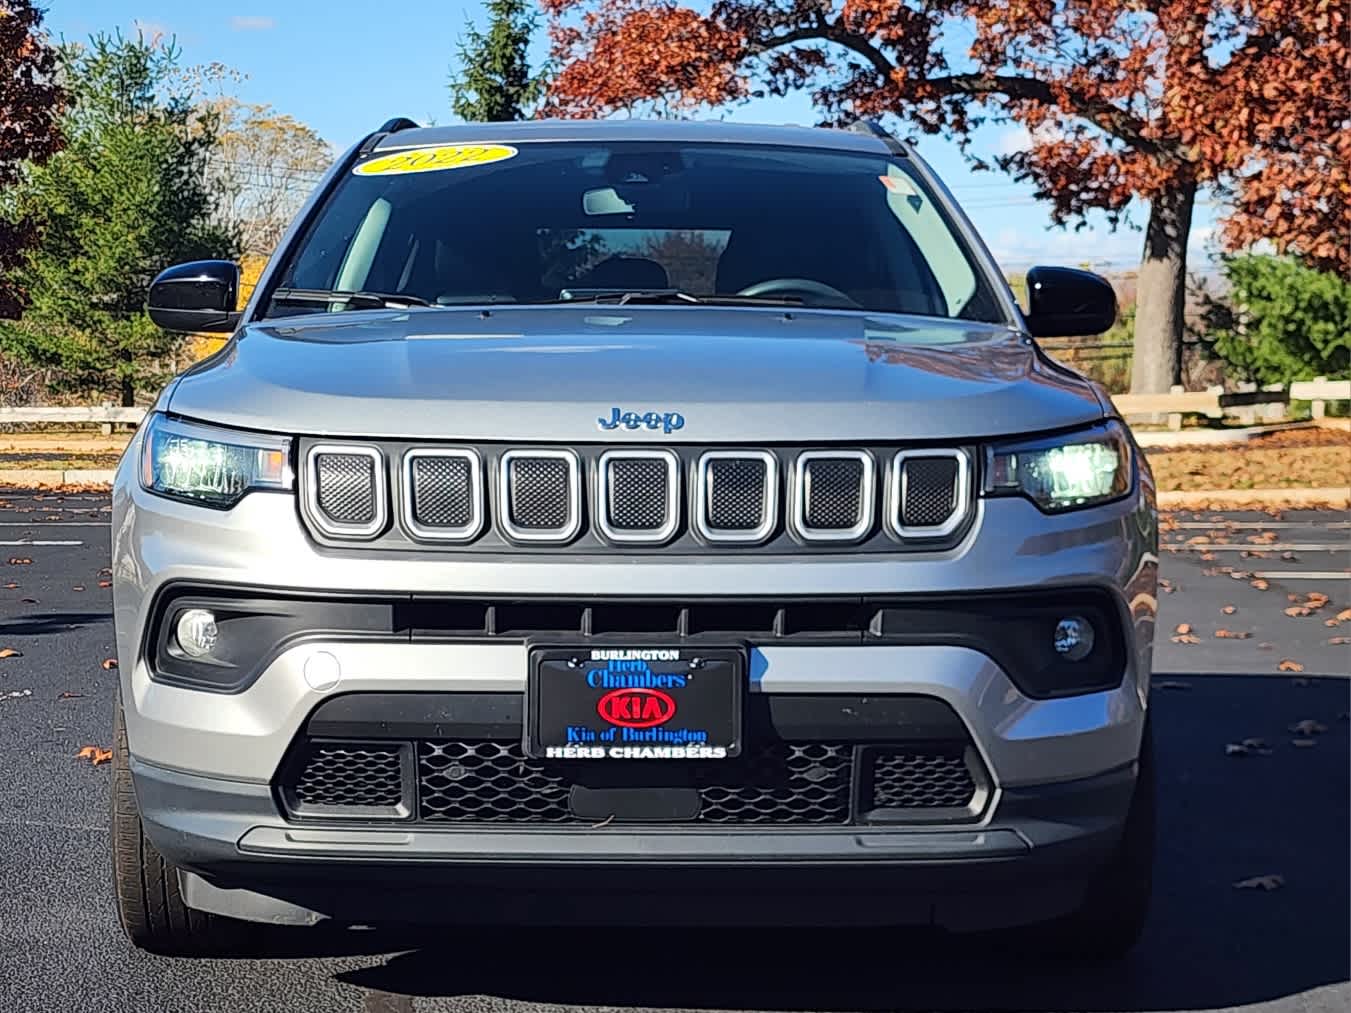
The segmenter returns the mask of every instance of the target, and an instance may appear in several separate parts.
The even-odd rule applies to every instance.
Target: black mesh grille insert
[[[429,528],[458,529],[468,527],[473,520],[475,490],[471,462],[464,457],[446,456],[424,456],[413,459],[410,470],[413,517],[417,524]]]
[[[735,760],[681,766],[688,783],[698,789],[702,807],[694,822],[724,824],[843,824],[849,821],[853,746],[846,743],[771,743]],[[517,741],[426,741],[418,744],[418,774],[420,785],[420,819],[430,822],[561,823],[574,821],[569,808],[570,787],[586,772],[577,766],[526,759]],[[655,776],[673,776],[674,767],[652,771]]]
[[[807,528],[821,530],[847,530],[859,524],[863,510],[864,462],[855,458],[816,458],[803,463],[803,476],[805,503],[804,517]]]
[[[916,809],[959,808],[969,806],[975,794],[976,785],[960,749],[943,751],[901,751],[876,753],[872,754],[872,807],[877,808]]]
[[[334,523],[348,525],[364,525],[373,523],[377,517],[376,461],[366,454],[333,453],[323,452],[315,455],[316,499],[319,510]]]
[[[617,530],[638,532],[660,530],[667,522],[670,468],[667,461],[654,458],[619,458],[608,462],[608,523]]]
[[[957,504],[957,481],[959,474],[958,460],[950,456],[910,457],[903,461],[903,467],[901,523],[903,527],[930,527],[942,524],[951,518]]]
[[[722,531],[754,531],[765,522],[765,499],[767,476],[767,463],[758,458],[716,458],[707,461],[706,515],[709,528]]]
[[[300,807],[350,807],[396,809],[404,800],[399,744],[384,745],[372,743],[348,744],[312,743],[296,774],[291,794]]]
[[[512,525],[523,530],[547,531],[564,529],[569,525],[571,508],[570,469],[568,462],[560,458],[528,457],[513,457],[509,462],[508,487],[508,516]]]

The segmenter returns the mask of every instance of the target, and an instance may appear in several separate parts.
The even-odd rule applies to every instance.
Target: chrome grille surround
[[[311,519],[318,529],[330,537],[341,539],[367,539],[375,536],[385,528],[388,516],[388,491],[384,455],[378,447],[359,444],[337,444],[323,443],[309,447],[305,460],[305,503]],[[371,463],[371,488],[369,493],[372,499],[369,521],[350,522],[335,518],[323,508],[323,490],[321,486],[321,461],[323,457],[368,459]]]
[[[875,512],[875,464],[871,454],[862,450],[830,450],[826,451],[805,451],[799,454],[794,465],[794,479],[792,488],[791,519],[794,532],[805,541],[819,542],[830,541],[856,541],[872,530]],[[855,523],[846,527],[832,527],[812,526],[809,522],[812,515],[812,465],[816,462],[858,462],[861,466],[856,496]]]
[[[679,457],[671,450],[613,450],[602,453],[598,463],[598,492],[595,511],[595,524],[606,540],[615,543],[636,543],[659,544],[669,540],[675,534],[680,522],[681,481]],[[638,506],[622,488],[623,480],[616,477],[616,470],[625,463],[654,462],[664,468],[664,493],[659,492],[662,512],[660,525],[637,526],[626,524],[618,515],[628,506]],[[629,503],[617,503],[620,496]],[[639,496],[643,490],[636,490]]]
[[[502,532],[509,540],[524,543],[565,543],[572,540],[579,532],[582,524],[582,488],[579,460],[574,451],[563,449],[506,450],[499,458],[497,464],[497,519]],[[561,502],[553,505],[563,507],[564,522],[555,526],[539,527],[517,522],[521,519],[516,514],[518,506],[512,495],[518,490],[517,482],[521,480],[514,475],[515,464],[530,461],[562,461],[565,466],[564,476],[565,488],[559,490]],[[541,495],[537,490],[531,490],[531,495]],[[552,494],[546,490],[543,495]]]
[[[458,542],[470,541],[480,534],[485,520],[482,463],[477,450],[462,448],[413,448],[404,453],[402,472],[402,521],[408,532],[418,539],[433,541]],[[419,520],[420,506],[418,495],[418,464],[430,461],[463,461],[467,467],[467,520],[463,525],[449,525],[426,523]]]
[[[889,470],[885,521],[889,532],[899,539],[941,538],[953,533],[966,521],[970,503],[971,468],[969,454],[961,448],[902,449],[893,456]],[[908,476],[907,462],[929,459],[952,459],[956,465],[952,495],[952,510],[942,523],[927,525],[907,525],[905,521],[906,505],[910,496],[919,494],[920,490],[911,488]]]
[[[778,462],[774,454],[761,450],[728,450],[724,451],[706,451],[698,458],[695,480],[695,504],[693,524],[698,536],[711,543],[735,543],[752,544],[764,541],[772,534],[778,524],[778,495],[779,491]],[[759,523],[745,527],[719,527],[714,525],[712,516],[716,511],[709,498],[717,494],[714,472],[721,462],[756,462],[762,465],[763,473]]]

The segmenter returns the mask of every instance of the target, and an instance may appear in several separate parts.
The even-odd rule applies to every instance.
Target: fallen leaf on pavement
[[[1327,727],[1315,720],[1311,719],[1305,719],[1289,726],[1288,729],[1291,733],[1305,737],[1323,733],[1327,731]]]
[[[106,588],[111,587],[111,581],[107,580],[100,580],[98,584],[99,588]]]
[[[1268,589],[1270,585],[1266,579],[1258,578],[1251,581],[1251,586],[1260,591],[1264,591]]]
[[[1165,593],[1173,593],[1176,589],[1172,582],[1166,579],[1159,579],[1159,588]]]
[[[21,603],[26,604],[36,604],[40,603],[38,599],[31,597],[25,597],[20,599]]]
[[[1283,551],[1280,558],[1284,561],[1293,562],[1297,562],[1298,558],[1294,552],[1290,551]]]
[[[1277,890],[1285,885],[1284,876],[1277,874],[1270,874],[1237,881],[1232,884],[1235,889],[1259,889],[1265,891]]]
[[[84,694],[68,691],[63,691],[58,695],[57,699],[60,700],[68,699],[83,698]]]
[[[1304,670],[1304,665],[1291,659],[1282,659],[1278,665],[1278,671],[1285,672],[1300,672]]]
[[[1215,633],[1215,637],[1223,639],[1247,639],[1251,637],[1251,632],[1243,631],[1232,631],[1225,629],[1218,629]]]
[[[119,666],[117,660],[113,658],[107,658],[101,663],[101,667],[105,670],[110,670],[115,669]]]
[[[112,750],[94,746],[85,746],[78,751],[77,758],[90,760],[93,766],[97,766],[104,763],[110,762],[112,758]]]
[[[1216,556],[1213,552],[1205,552],[1200,554],[1198,558],[1202,561],[1207,561],[1207,562],[1215,560]]]
[[[1193,633],[1192,625],[1185,623],[1180,623],[1175,629],[1175,634],[1183,635]]]
[[[1330,599],[1327,595],[1320,592],[1309,592],[1306,597],[1306,602],[1309,607],[1315,609],[1321,608],[1328,603]]]
[[[0,659],[22,656],[22,652],[12,648],[7,647],[3,648],[0,648]]]
[[[13,699],[26,697],[30,697],[32,693],[31,689],[23,689],[0,694],[0,699]]]
[[[1309,748],[1316,745],[1316,740],[1312,739],[1291,739],[1291,745],[1297,748]]]
[[[1331,645],[1344,645],[1351,644],[1351,637],[1345,636],[1336,636],[1331,638],[1327,642]]]
[[[1223,614],[1228,615],[1235,614],[1237,610],[1236,606],[1230,604],[1224,606],[1221,610]]]
[[[9,565],[30,565],[32,562],[31,558],[10,557],[8,561]]]
[[[1268,642],[1261,642],[1256,646],[1260,650],[1270,650],[1274,649],[1275,644]]]
[[[1190,690],[1193,688],[1191,684],[1177,681],[1160,681],[1153,683],[1153,687],[1162,690]]]
[[[1341,624],[1334,618],[1324,619],[1324,625],[1330,628],[1334,628]]]
[[[1283,610],[1285,615],[1291,617],[1305,617],[1313,614],[1313,610],[1306,606],[1289,606]]]
[[[1211,540],[1208,535],[1197,535],[1191,537],[1186,540],[1186,544],[1193,545],[1208,544]]]
[[[1341,611],[1334,617],[1338,622],[1351,622],[1351,608],[1348,608]]]
[[[1199,637],[1191,634],[1172,635],[1171,641],[1175,643],[1184,644],[1196,644],[1200,643]]]
[[[9,582],[4,585],[6,589],[15,589],[20,588],[18,584],[13,582]]]

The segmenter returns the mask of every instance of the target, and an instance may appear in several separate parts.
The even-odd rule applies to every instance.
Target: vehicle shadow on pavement
[[[63,612],[47,613],[10,619],[0,619],[0,635],[17,636],[35,636],[66,633],[73,629],[91,626],[112,625],[112,616],[108,611],[101,612]]]
[[[751,930],[448,930],[404,939],[413,949],[375,966],[343,972],[339,979],[369,989],[415,996],[487,995],[553,1005],[836,1010],[896,1009],[1183,1010],[1238,1006],[1294,995],[1351,978],[1348,796],[1351,791],[1347,679],[1309,680],[1307,687],[1287,678],[1158,676],[1172,687],[1155,691],[1153,703],[1161,787],[1159,858],[1150,923],[1138,948],[1119,965],[1067,965],[1020,951],[1018,933],[946,938],[898,932]],[[1313,746],[1295,747],[1290,726],[1309,719],[1325,727]],[[1226,744],[1261,738],[1271,753],[1227,756]],[[1284,877],[1279,889],[1235,888],[1234,883],[1270,874]]]

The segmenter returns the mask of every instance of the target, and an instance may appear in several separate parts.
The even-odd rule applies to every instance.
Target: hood
[[[1103,411],[1090,383],[1045,361],[1026,340],[1002,327],[958,321],[827,311],[681,306],[616,307],[590,305],[348,312],[286,318],[249,324],[218,354],[189,371],[172,391],[169,408],[178,415],[252,429],[310,435],[485,441],[747,443],[961,439],[1058,428],[1099,419]],[[599,425],[630,413],[638,428]],[[664,419],[653,431],[640,419]]]

